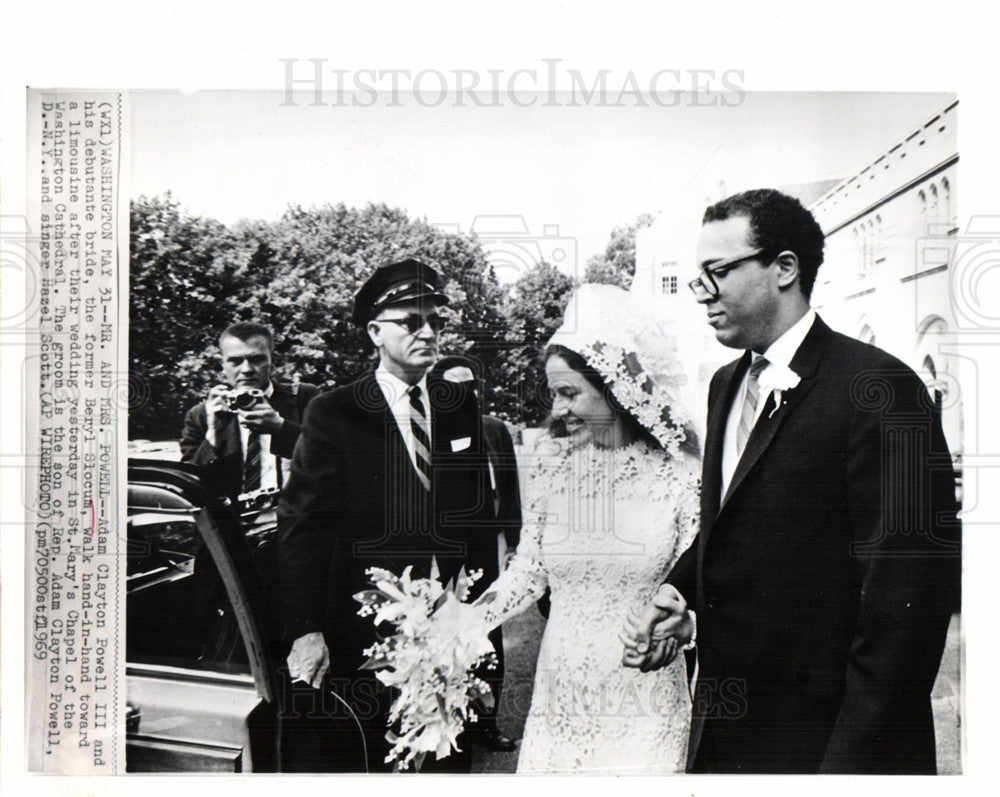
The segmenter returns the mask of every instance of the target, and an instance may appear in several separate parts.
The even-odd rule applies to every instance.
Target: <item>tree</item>
[[[214,345],[217,334],[227,324],[240,293],[239,263],[244,254],[240,241],[215,220],[186,214],[168,192],[164,197],[140,197],[131,203],[130,244],[129,399],[129,437],[175,437],[182,412],[206,387],[203,364],[205,351]]]
[[[612,231],[604,253],[590,257],[585,270],[584,282],[616,285],[627,290],[630,286],[636,268],[636,234],[639,230],[650,226],[654,220],[654,216],[643,212],[633,224],[617,227]]]
[[[463,354],[478,361],[483,377],[485,410],[515,423],[538,424],[549,411],[544,376],[536,361],[541,349],[559,327],[575,281],[543,259],[510,285],[500,285],[475,237],[447,233],[382,203],[352,209],[342,204],[306,209],[293,205],[275,222],[242,221],[228,228],[214,220],[189,214],[170,196],[137,199],[131,205],[130,437],[177,438],[184,411],[202,398],[218,379],[217,340],[222,329],[236,321],[253,319],[275,329],[275,372],[286,381],[296,378],[325,385],[346,384],[372,368],[373,356],[367,334],[350,321],[355,293],[378,265],[413,256],[437,267],[452,305],[442,310],[450,325],[441,335],[441,354]],[[644,215],[633,225],[613,230],[606,252],[588,263],[587,280],[623,282],[635,272],[635,232],[653,221]]]
[[[257,250],[258,270],[263,264],[274,276],[266,281],[255,281],[250,298],[237,310],[241,318],[261,320],[280,332],[278,347],[282,371],[298,373],[304,380],[347,383],[371,368],[371,349],[366,332],[350,323],[354,296],[377,266],[411,256],[433,265],[441,273],[452,304],[443,311],[451,326],[442,336],[442,351],[464,354],[481,342],[504,337],[507,323],[500,311],[500,289],[479,245],[466,237],[443,232],[421,220],[411,220],[404,211],[381,204],[370,204],[360,210],[340,205],[305,210],[295,205],[266,230]]]
[[[481,360],[490,380],[505,373],[506,350],[493,344],[506,340],[508,323],[503,313],[504,295],[478,243],[469,237],[445,233],[421,220],[411,220],[405,212],[376,203],[357,210],[340,205],[308,209],[291,206],[276,223],[242,221],[229,229],[213,220],[186,215],[169,194],[159,198],[140,198],[132,203],[130,379],[141,399],[130,406],[130,437],[177,438],[184,410],[196,403],[219,377],[216,344],[219,333],[234,321],[253,320],[272,326],[276,333],[276,373],[287,380],[296,377],[326,385],[349,383],[373,366],[368,335],[350,322],[354,295],[376,266],[412,256],[434,265],[442,274],[452,304],[443,311],[452,325],[442,336],[442,352],[474,356]],[[503,406],[514,406],[513,389],[502,381],[489,398],[499,395]]]
[[[513,368],[510,377],[516,385],[517,405],[512,414],[522,422],[532,426],[538,424],[547,416],[549,409],[544,374],[538,361],[541,350],[562,323],[565,309],[577,282],[543,259],[510,286],[505,311],[509,321],[508,345],[509,349],[508,361]]]

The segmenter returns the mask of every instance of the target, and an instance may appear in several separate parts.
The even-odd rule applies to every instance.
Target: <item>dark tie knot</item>
[[[426,414],[421,397],[422,391],[418,385],[415,385],[407,390],[410,398],[409,402],[414,411],[422,418],[426,418]]]

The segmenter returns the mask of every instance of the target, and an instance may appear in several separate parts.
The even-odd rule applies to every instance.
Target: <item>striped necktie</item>
[[[417,468],[417,473],[425,490],[430,491],[431,487],[431,463],[429,426],[421,396],[420,386],[413,386],[408,391],[411,410],[411,429],[413,441],[413,452]]]
[[[262,452],[259,432],[251,429],[247,442],[247,449],[243,472],[243,493],[249,493],[260,489],[262,473],[261,462]]]
[[[741,455],[744,449],[751,432],[755,424],[756,414],[759,398],[759,376],[769,363],[767,359],[759,355],[755,355],[749,370],[746,392],[742,408],[741,416],[737,432],[737,453]]]

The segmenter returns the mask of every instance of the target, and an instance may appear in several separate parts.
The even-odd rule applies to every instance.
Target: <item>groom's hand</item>
[[[293,682],[301,680],[318,690],[330,665],[329,653],[321,632],[312,632],[296,639],[287,658],[290,677]]]
[[[694,634],[694,620],[683,597],[672,585],[665,584],[660,587],[652,602],[639,611],[630,612],[620,638],[624,644],[623,665],[638,668],[644,672],[661,668],[672,662],[681,648],[691,642]]]

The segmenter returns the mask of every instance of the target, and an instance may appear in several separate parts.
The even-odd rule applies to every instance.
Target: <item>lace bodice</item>
[[[638,443],[621,449],[543,447],[533,456],[525,489],[525,524],[518,549],[508,568],[486,592],[495,594],[487,616],[496,625],[527,608],[550,586],[552,607],[541,648],[533,696],[518,771],[664,772],[684,768],[689,708],[682,660],[657,673],[644,674],[621,666],[622,645],[618,637],[628,610],[647,603],[677,558],[695,538],[698,520],[697,464],[691,459],[676,459]]]
[[[505,573],[487,590],[496,594],[486,617],[496,626],[528,607],[550,586],[553,592],[616,589],[617,600],[648,600],[650,586],[660,584],[671,566],[696,537],[699,517],[697,464],[692,458],[677,460],[637,443],[617,450],[601,449],[588,445],[571,449],[552,441],[534,454],[525,490],[525,523],[519,546]]]

